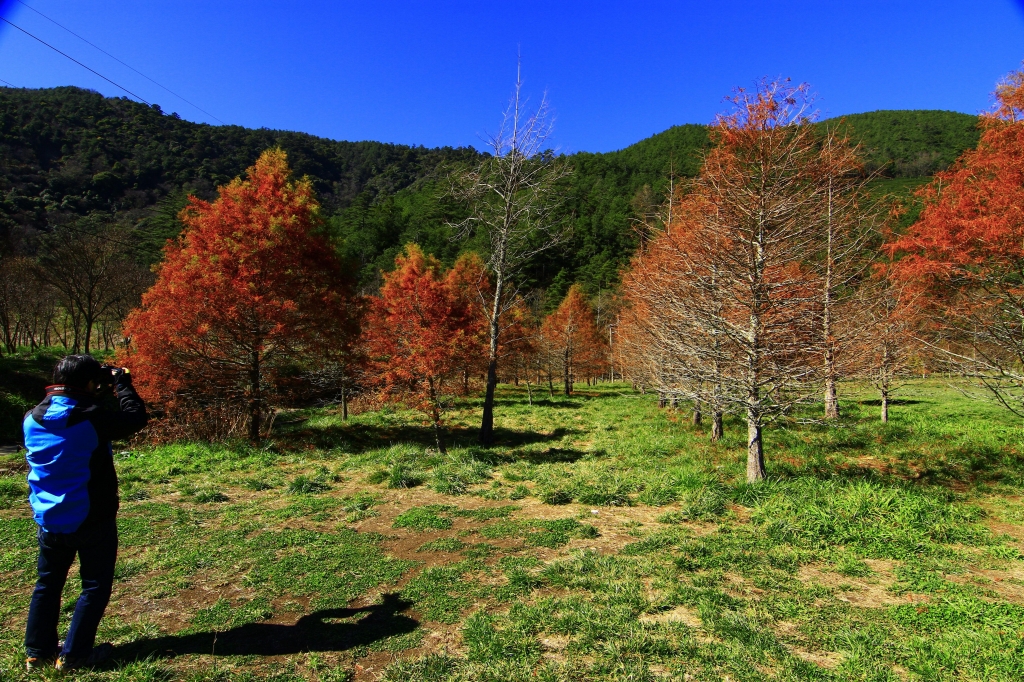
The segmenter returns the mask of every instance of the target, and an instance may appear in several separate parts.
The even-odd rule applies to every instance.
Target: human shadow
[[[258,655],[265,656],[287,655],[305,652],[344,651],[415,630],[420,625],[417,620],[403,613],[413,604],[393,593],[383,595],[382,603],[360,608],[341,608],[320,610],[302,617],[293,625],[262,623],[251,623],[223,631],[213,631],[142,639],[118,648],[115,654],[116,660],[124,662],[148,657],[165,658],[188,654],[208,654],[220,656]]]

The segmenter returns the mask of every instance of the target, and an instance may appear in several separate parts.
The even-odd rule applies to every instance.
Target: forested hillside
[[[444,198],[447,169],[476,160],[480,154],[472,148],[431,149],[375,142],[339,142],[302,133],[197,124],[123,98],[105,98],[93,91],[65,87],[40,90],[0,88],[0,250],[32,254],[37,236],[52,226],[95,211],[110,214],[135,225],[138,259],[151,262],[159,257],[159,246],[179,229],[176,215],[189,192],[211,199],[216,186],[243,172],[267,147],[282,146],[295,173],[311,177],[332,232],[340,239],[343,255],[358,262],[363,283],[372,285],[380,268],[388,268],[403,244],[414,240],[449,263],[463,246],[451,240],[447,222],[460,217],[461,207]],[[567,183],[563,216],[574,226],[572,241],[536,261],[530,274],[534,284],[551,289],[555,301],[577,280],[593,293],[614,283],[636,245],[635,223],[663,202],[670,176],[693,176],[709,140],[705,125],[675,126],[620,151],[601,154],[580,152],[571,156],[576,170]],[[977,141],[976,116],[940,111],[883,111],[847,116],[839,122],[864,146],[867,163],[890,180],[879,183],[879,191],[905,192],[922,178],[944,167]]]

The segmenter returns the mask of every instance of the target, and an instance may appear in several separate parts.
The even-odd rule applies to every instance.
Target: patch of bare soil
[[[1013,567],[1005,570],[983,569],[968,569],[964,574],[956,575],[945,575],[946,579],[956,583],[965,584],[970,583],[990,592],[990,596],[996,596],[1011,603],[1024,604],[1024,567],[1018,562],[1013,562]]]
[[[794,623],[787,621],[777,621],[772,628],[792,654],[810,663],[829,669],[836,667],[843,659],[842,655],[836,652],[809,649],[805,645],[805,636]]]
[[[996,536],[1003,535],[1008,536],[1014,540],[1018,549],[1024,550],[1024,525],[1016,524],[1000,521],[990,520],[987,525]]]
[[[669,623],[678,622],[699,630],[702,626],[702,621],[695,611],[685,606],[678,606],[673,609],[651,614],[644,614],[640,616],[640,621],[647,623]]]
[[[921,601],[921,597],[910,594],[898,595],[889,592],[887,588],[895,583],[894,571],[894,562],[881,560],[864,560],[875,574],[864,578],[851,577],[828,571],[824,571],[813,565],[802,566],[798,571],[797,578],[805,583],[814,583],[839,591],[836,598],[857,607],[866,608],[878,608],[884,606]]]

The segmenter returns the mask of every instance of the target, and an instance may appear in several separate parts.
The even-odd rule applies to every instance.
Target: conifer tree
[[[279,149],[264,152],[244,179],[238,178],[219,189],[219,197],[211,203],[192,197],[179,216],[186,227],[178,239],[167,244],[154,286],[143,296],[142,306],[128,317],[123,331],[133,342],[124,361],[136,371],[137,383],[143,394],[164,404],[172,414],[220,401],[245,408],[249,438],[255,441],[261,437],[261,425],[273,406],[270,391],[277,372],[286,366],[312,362],[344,353],[358,332],[358,305],[354,302],[351,279],[346,276],[332,246],[319,230],[319,209],[308,180],[291,181],[285,153]]]

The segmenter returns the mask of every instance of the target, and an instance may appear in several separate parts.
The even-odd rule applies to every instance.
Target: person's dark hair
[[[85,388],[90,381],[100,382],[102,375],[101,364],[90,355],[69,355],[60,360],[55,367],[53,373],[53,385],[66,385],[81,388]]]

